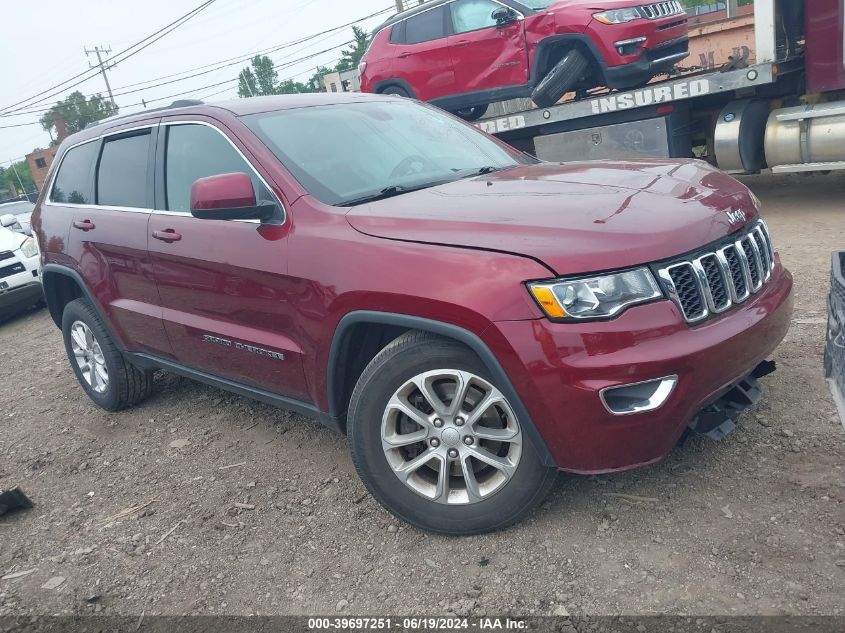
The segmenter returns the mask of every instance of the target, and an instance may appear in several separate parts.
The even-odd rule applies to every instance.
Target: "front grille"
[[[2,251],[4,252],[0,252],[0,261],[1,261],[12,258],[14,255],[12,251]]]
[[[680,20],[674,21],[670,23],[659,25],[655,29],[659,31],[671,29],[682,25],[687,23],[688,20],[685,18]]]
[[[640,7],[643,14],[647,19],[661,19],[665,17],[684,14],[685,10],[680,1],[676,0],[669,0],[671,1],[659,2],[654,4],[644,5]]]
[[[26,270],[23,264],[20,263],[16,263],[2,268],[0,268],[0,279],[14,275],[25,271]]]
[[[695,323],[726,311],[736,304],[742,303],[762,289],[774,270],[774,252],[766,225],[762,220],[751,227],[731,237],[729,241],[717,242],[712,248],[661,267],[658,271],[661,282],[688,322]]]

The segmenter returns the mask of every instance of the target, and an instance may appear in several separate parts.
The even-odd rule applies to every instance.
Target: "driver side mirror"
[[[6,214],[0,217],[0,226],[7,228],[15,226],[17,223],[17,219],[15,215],[11,214]]]
[[[238,172],[217,175],[199,179],[193,183],[191,190],[191,214],[198,219],[217,220],[257,220],[266,221],[271,219],[276,210],[276,205],[271,202],[257,203],[252,181],[246,173]]]
[[[493,11],[491,15],[491,18],[496,21],[499,27],[518,21],[520,15],[512,8],[503,6]]]

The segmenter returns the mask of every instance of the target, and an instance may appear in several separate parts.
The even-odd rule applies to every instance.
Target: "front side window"
[[[455,33],[463,33],[496,26],[497,22],[492,17],[493,12],[503,6],[491,0],[459,0],[452,4],[452,11]]]
[[[167,210],[190,213],[190,196],[193,183],[198,179],[228,173],[243,172],[251,177],[257,200],[261,200],[260,192],[264,189],[251,167],[220,132],[208,126],[195,124],[167,125],[167,148],[165,160],[165,178]]]
[[[442,6],[434,9],[428,10],[409,18],[405,22],[405,44],[413,44],[428,41],[445,37],[444,20],[444,14]]]
[[[326,204],[342,206],[359,203],[368,197],[377,196],[389,188],[418,189],[535,161],[496,142],[476,129],[432,107],[405,100],[394,101],[369,101],[285,110],[245,116],[241,118],[310,193]]]
[[[94,140],[67,151],[60,165],[50,196],[50,201],[58,203],[87,204],[93,204],[93,170],[100,144]]]
[[[150,202],[148,173],[151,132],[147,131],[129,136],[122,136],[105,140],[100,159],[97,177],[97,205],[139,208],[150,208]]]

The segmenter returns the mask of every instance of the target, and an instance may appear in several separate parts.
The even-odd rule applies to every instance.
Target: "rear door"
[[[421,100],[430,100],[463,91],[456,85],[454,72],[447,35],[448,7],[441,5],[412,16],[394,26],[391,41],[397,40],[396,57],[393,66],[395,76],[404,80],[411,86],[416,97]]]
[[[200,118],[192,121],[168,120],[162,122],[157,161],[157,202],[149,227],[149,249],[163,310],[163,321],[178,363],[192,369],[301,401],[308,401],[301,349],[293,340],[294,316],[290,299],[295,293],[294,283],[286,276],[289,222],[271,225],[250,221],[199,220],[190,215],[190,190],[196,179],[227,173],[244,172],[252,178],[257,200],[271,200],[285,208],[266,180],[246,157],[246,150],[226,128],[212,119]]]
[[[450,52],[455,73],[455,79],[461,93],[469,93],[509,86],[528,84],[528,61],[522,16],[514,22],[499,26],[492,17],[493,12],[506,6],[492,0],[457,0],[449,5],[452,35],[448,37]]]
[[[149,271],[147,247],[147,226],[153,207],[153,169],[157,130],[157,121],[141,127],[110,133],[102,138],[68,150],[59,169],[51,194],[51,203],[73,208],[73,218],[68,238],[68,253],[78,264],[78,270],[106,314],[113,328],[129,350],[166,356],[170,355],[170,346],[163,327],[157,289]]]

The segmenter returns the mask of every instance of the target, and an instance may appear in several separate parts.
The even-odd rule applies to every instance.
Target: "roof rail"
[[[88,129],[105,124],[140,115],[146,113],[153,113],[178,108],[204,105],[204,102],[200,100],[184,99],[173,101],[170,105],[149,109],[131,114],[123,115],[119,115],[100,120],[87,124],[84,129]]]

